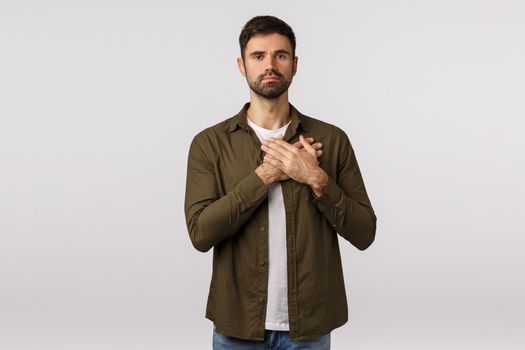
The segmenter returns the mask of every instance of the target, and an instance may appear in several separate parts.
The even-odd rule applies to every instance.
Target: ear
[[[244,68],[244,64],[242,59],[243,58],[239,57],[237,59],[237,64],[240,71],[243,76],[246,77],[246,73]]]
[[[299,57],[295,56],[293,62],[293,73],[294,77],[297,71],[298,58]]]

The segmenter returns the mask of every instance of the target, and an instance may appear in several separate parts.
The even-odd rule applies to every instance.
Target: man
[[[376,217],[368,197],[353,148],[345,132],[336,126],[300,113],[288,100],[288,89],[297,70],[297,63],[295,35],[289,25],[274,16],[256,16],[246,23],[239,37],[241,55],[236,62],[250,89],[250,99],[237,114],[203,130],[193,138],[189,150],[185,205],[186,222],[191,241],[197,250],[205,252],[213,247],[213,268],[205,317],[213,321],[213,349],[330,349],[330,332],[348,321],[347,302],[338,240],[340,236],[360,250],[367,249],[375,239]]]

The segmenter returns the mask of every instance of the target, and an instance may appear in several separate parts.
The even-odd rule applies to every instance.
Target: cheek
[[[282,63],[279,67],[280,71],[287,76],[291,76],[293,73],[293,64],[286,62],[287,63]]]
[[[249,80],[252,81],[257,80],[257,79],[261,73],[256,69],[252,67],[246,67],[245,73]]]
[[[245,68],[247,72],[252,73],[252,75],[257,72],[261,70],[262,69],[261,64],[259,64],[256,62],[249,62],[251,63],[246,63]]]

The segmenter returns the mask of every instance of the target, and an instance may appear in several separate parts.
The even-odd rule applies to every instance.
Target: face
[[[289,40],[286,36],[275,33],[270,34],[258,35],[251,37],[245,48],[244,61],[240,56],[237,60],[238,65],[241,72],[246,78],[249,86],[252,91],[258,95],[268,99],[274,99],[280,96],[287,91],[296,72],[297,62],[297,57],[293,57],[291,44]]]

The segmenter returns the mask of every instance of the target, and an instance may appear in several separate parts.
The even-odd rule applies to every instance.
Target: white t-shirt
[[[265,328],[271,330],[289,331],[288,302],[287,250],[286,235],[286,219],[283,195],[280,181],[276,181],[270,186],[268,194],[268,234],[269,264],[268,292]],[[291,121],[279,129],[271,130],[263,128],[256,124],[247,117],[248,124],[255,132],[261,142],[272,137],[276,137],[284,134]]]

